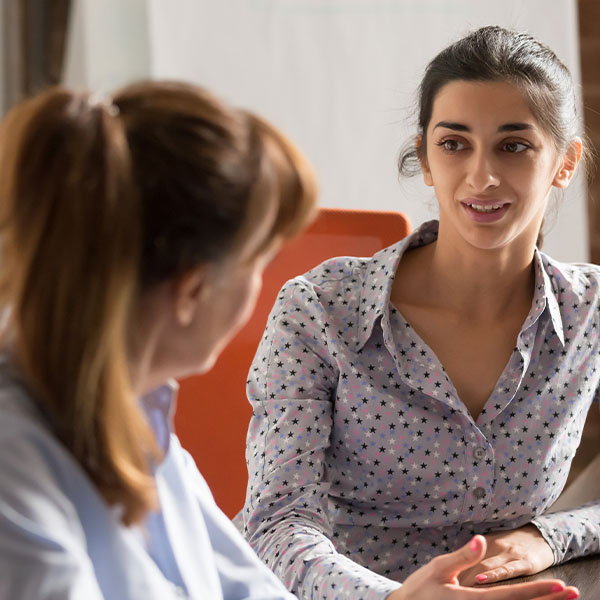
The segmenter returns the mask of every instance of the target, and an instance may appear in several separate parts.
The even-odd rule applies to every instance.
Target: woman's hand
[[[576,588],[568,587],[560,580],[544,580],[506,586],[492,587],[487,589],[464,587],[458,583],[458,575],[466,569],[480,563],[486,554],[486,539],[482,536],[478,535],[462,548],[452,553],[439,556],[409,576],[401,587],[387,596],[385,600],[544,600],[570,600],[580,597]]]
[[[535,574],[551,566],[554,561],[552,550],[537,528],[531,524],[518,529],[486,535],[487,551],[483,559],[471,568],[463,572],[459,579],[462,585],[471,586],[476,584],[493,583],[515,577]]]

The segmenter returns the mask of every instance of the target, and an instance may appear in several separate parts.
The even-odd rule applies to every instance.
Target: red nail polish
[[[488,575],[482,574],[480,574],[476,576],[477,581],[482,582],[486,581],[488,579]]]
[[[579,598],[579,593],[575,591],[569,591],[567,596],[567,600],[574,600],[578,598]]]
[[[478,550],[478,541],[476,537],[473,537],[471,541],[469,546],[471,551],[473,551],[474,552]]]
[[[552,594],[553,593],[558,592],[565,590],[564,585],[558,583],[554,583],[551,589]]]

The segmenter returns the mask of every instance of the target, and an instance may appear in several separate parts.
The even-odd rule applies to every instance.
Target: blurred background
[[[328,206],[380,208],[405,212],[415,225],[435,216],[435,199],[419,179],[398,181],[395,164],[399,149],[414,132],[414,95],[426,63],[442,48],[469,30],[489,23],[528,31],[552,47],[570,69],[577,84],[588,134],[597,146],[600,136],[600,2],[593,0],[294,0],[0,0],[2,39],[0,74],[2,85],[1,110],[48,85],[60,82],[105,93],[138,78],[183,78],[202,84],[233,103],[258,111],[286,132],[313,161],[321,183],[321,204]],[[559,260],[600,262],[600,215],[592,200],[599,195],[600,177],[589,189],[583,170],[564,196],[556,198],[557,209],[549,212],[544,250]]]
[[[174,78],[190,80],[205,86],[234,104],[255,110],[286,132],[310,158],[321,181],[321,203],[327,206],[395,210],[406,212],[414,226],[435,216],[435,199],[419,179],[399,181],[395,170],[399,148],[415,133],[415,92],[426,64],[439,50],[469,30],[483,25],[496,24],[529,32],[550,46],[570,69],[577,84],[584,127],[594,148],[600,148],[600,1],[594,0],[332,0],[0,0],[0,114],[25,97],[57,83],[106,93],[130,81],[143,78]],[[556,207],[547,218],[548,229],[543,249],[558,260],[600,263],[600,177],[591,178],[595,164],[589,164],[587,174],[583,169],[564,195],[556,198]],[[600,423],[597,410],[591,413],[574,473],[596,452]]]

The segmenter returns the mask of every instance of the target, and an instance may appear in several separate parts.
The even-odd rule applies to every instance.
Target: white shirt
[[[4,358],[0,363],[0,600],[100,600],[168,600],[179,598],[222,600],[277,600],[294,598],[261,562],[215,503],[208,487],[191,458],[171,431],[170,414],[173,404],[173,391],[166,386],[141,400],[166,455],[155,474],[160,510],[150,514],[142,526],[127,528],[118,519],[118,510],[107,505],[83,470],[52,433],[42,414],[17,379]]]

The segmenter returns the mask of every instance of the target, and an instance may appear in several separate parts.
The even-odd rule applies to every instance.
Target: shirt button
[[[486,450],[482,447],[476,447],[474,451],[474,455],[477,460],[480,460],[484,458],[486,454]]]
[[[473,490],[473,496],[477,499],[481,499],[485,497],[486,495],[485,489],[482,487],[478,487]]]

